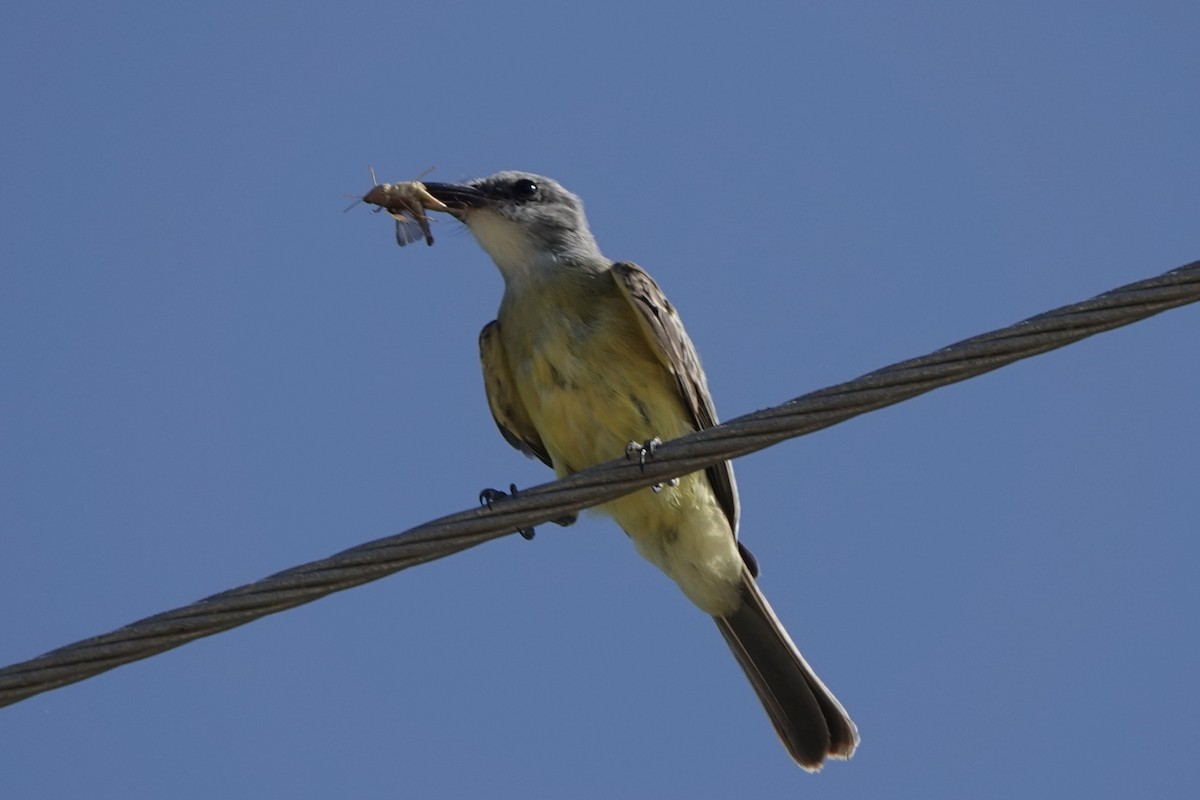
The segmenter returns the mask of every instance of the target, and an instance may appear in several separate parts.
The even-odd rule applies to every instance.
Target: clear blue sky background
[[[369,187],[368,164],[395,181],[437,164],[436,180],[458,180],[516,167],[554,176],[583,196],[605,252],[647,266],[680,308],[707,366],[718,409],[729,418],[1200,258],[1200,11],[1194,3],[824,4],[343,4],[11,4],[0,16],[3,192],[0,212],[0,663],[9,663],[473,504],[480,487],[542,483],[550,473],[505,445],[485,408],[475,342],[502,290],[495,268],[453,220],[436,222],[437,246],[396,248],[389,219],[344,206]],[[493,543],[0,710],[0,797],[255,797],[1195,797],[1200,794],[1197,475],[1200,471],[1200,308],[1169,313],[738,461],[745,538],[764,564],[763,586],[795,637],[861,726],[859,755],[812,777],[792,765],[714,628],[602,518]]]

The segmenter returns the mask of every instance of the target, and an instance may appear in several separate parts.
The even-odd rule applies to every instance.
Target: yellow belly
[[[629,442],[643,442],[656,436],[665,441],[694,431],[694,423],[680,396],[675,378],[651,349],[627,301],[614,289],[613,297],[592,298],[585,318],[546,314],[544,305],[534,311],[542,316],[514,320],[521,307],[502,309],[500,330],[508,361],[522,400],[560,476],[622,456]],[[613,517],[632,539],[640,553],[674,579],[692,601],[713,615],[731,613],[740,603],[741,562],[732,531],[703,471],[682,477],[678,485],[658,492],[646,488],[598,508]]]

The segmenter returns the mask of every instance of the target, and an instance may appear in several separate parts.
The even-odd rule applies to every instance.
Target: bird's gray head
[[[529,173],[506,171],[464,184],[425,183],[428,192],[451,208],[450,212],[467,225],[481,246],[493,259],[506,279],[553,269],[560,265],[607,266],[609,262],[602,255],[588,227],[581,200],[554,180]]]

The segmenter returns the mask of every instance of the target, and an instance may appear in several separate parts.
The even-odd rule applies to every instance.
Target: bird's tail
[[[794,759],[806,770],[818,771],[826,758],[846,759],[852,755],[859,741],[857,729],[841,705],[811,669],[783,627],[748,571],[743,571],[742,604],[739,610],[726,617],[713,618],[758,695],[779,736]]]

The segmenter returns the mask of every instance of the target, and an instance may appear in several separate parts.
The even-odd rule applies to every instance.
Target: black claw
[[[637,458],[640,468],[644,472],[647,460],[652,459],[656,452],[662,441],[659,437],[653,437],[640,444],[637,442],[630,442],[626,447],[626,458],[632,461],[635,456]]]
[[[654,458],[658,449],[662,444],[662,440],[658,437],[654,437],[640,444],[636,442],[630,442],[626,447],[626,458],[631,460],[636,456],[640,469],[644,473],[647,461]],[[673,478],[665,484],[659,483],[650,487],[655,494],[661,492],[665,486],[675,487],[679,482],[678,478]]]
[[[519,493],[515,484],[510,484],[510,491],[507,493],[501,490],[486,488],[480,492],[479,497],[481,505],[485,505],[489,510],[493,508],[494,503],[511,498],[516,498]],[[517,531],[525,540],[532,540],[535,535],[535,529],[532,527],[518,528]]]
[[[679,477],[669,479],[669,480],[664,483],[658,483],[654,484],[650,487],[655,494],[659,493],[668,487],[673,488],[679,486]]]
[[[551,521],[555,524],[561,527],[567,527],[574,524],[578,519],[578,513],[570,513]]]

